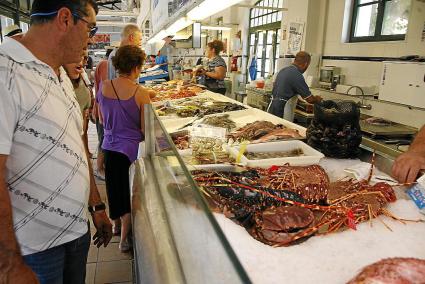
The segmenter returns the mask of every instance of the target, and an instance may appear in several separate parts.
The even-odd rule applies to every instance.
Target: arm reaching
[[[393,166],[392,171],[393,176],[401,183],[410,183],[415,181],[418,175],[421,170],[425,170],[425,125],[417,135],[415,139],[407,152],[399,156],[396,160]]]
[[[312,104],[320,102],[324,99],[321,98],[323,97],[317,96],[312,95],[304,99],[309,103]]]

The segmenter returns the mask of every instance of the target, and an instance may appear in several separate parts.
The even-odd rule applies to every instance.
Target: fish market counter
[[[339,191],[325,190],[329,185],[327,179],[348,188],[356,182],[345,179],[348,169],[367,179],[370,165],[361,161],[370,162],[371,154],[365,150],[359,160],[340,160],[324,158],[299,145],[304,157],[290,157],[294,152],[285,150],[285,156],[271,157],[272,163],[254,158],[243,160],[248,151],[256,153],[254,148],[266,145],[291,145],[305,136],[305,129],[256,109],[247,107],[240,109],[232,105],[202,101],[189,107],[185,98],[182,102],[156,103],[156,110],[147,106],[145,110],[146,122],[143,156],[132,165],[131,173],[136,283],[347,283],[364,267],[382,259],[393,257],[407,257],[425,259],[425,223],[419,221],[425,218],[404,192],[404,188],[397,187],[394,192],[385,187],[365,187],[370,193],[364,195],[364,191],[348,196],[344,187]],[[201,127],[208,123],[228,130],[226,137],[232,137],[219,145],[228,156],[222,164],[218,153],[212,157],[195,155],[199,149],[210,143],[191,136],[187,141],[176,133],[190,136],[198,130],[187,130]],[[376,168],[371,179],[391,182],[388,176],[392,161],[378,154],[375,160]],[[321,187],[314,195],[308,196],[305,190],[290,192],[275,185],[276,181],[282,183],[289,180],[296,186],[309,182],[312,187]],[[288,213],[291,229],[283,230],[276,208],[290,208],[298,212],[296,218]],[[222,95],[203,93],[196,99],[207,98],[242,106],[236,102]],[[283,164],[290,159],[296,163],[304,159],[304,163],[321,165],[298,169]],[[351,198],[367,203],[367,207],[353,207],[342,214],[341,208],[349,208]],[[255,144],[247,145],[242,138],[255,140]],[[261,127],[249,128],[258,121],[263,121]],[[267,170],[268,164],[281,166]],[[359,208],[367,209],[357,216]],[[286,141],[274,142],[286,136]],[[217,112],[210,109],[213,104]]]

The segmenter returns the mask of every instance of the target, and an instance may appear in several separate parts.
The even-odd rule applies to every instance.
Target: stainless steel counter
[[[388,156],[389,158],[394,159],[398,157],[400,155],[404,153],[404,151],[401,151],[397,145],[391,144],[386,144],[383,139],[374,139],[364,136],[363,137],[362,142],[362,146],[366,147],[368,150],[380,152],[380,153]]]

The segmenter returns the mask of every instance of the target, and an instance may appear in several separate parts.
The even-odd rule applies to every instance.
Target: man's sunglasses
[[[72,13],[73,16],[78,19],[86,23],[88,28],[90,29],[89,34],[89,38],[95,37],[93,36],[98,32],[98,28],[97,26],[89,27],[90,23],[86,20],[76,13]],[[35,13],[30,15],[30,17],[43,17],[52,16],[58,13],[58,11],[54,11],[56,12],[44,13]]]

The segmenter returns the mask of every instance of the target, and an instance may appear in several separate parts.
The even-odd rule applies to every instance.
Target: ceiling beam
[[[103,0],[101,1],[97,1],[95,2],[99,5],[98,6],[111,10],[117,9],[117,10],[121,9],[116,5],[119,4],[123,1],[119,0]]]

